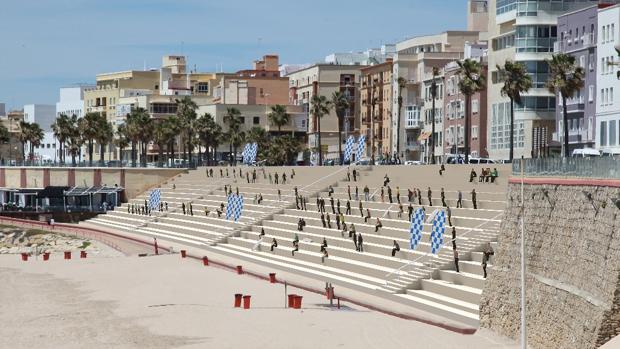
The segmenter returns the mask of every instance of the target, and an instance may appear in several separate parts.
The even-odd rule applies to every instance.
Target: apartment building
[[[427,160],[431,153],[429,146],[432,129],[431,119],[432,111],[432,97],[430,97],[430,88],[433,78],[433,67],[438,68],[441,72],[447,63],[464,58],[464,48],[466,43],[479,41],[481,33],[474,31],[448,31],[440,34],[410,38],[396,44],[396,52],[393,63],[392,134],[392,153],[398,154],[402,161],[411,160]],[[438,97],[435,101],[436,130],[435,141],[435,156],[439,160],[443,154],[442,142],[443,138],[443,72],[436,79],[438,91]],[[405,86],[401,89],[398,83],[399,77],[405,80]],[[399,93],[402,97],[402,110],[399,110],[398,101]],[[401,115],[400,126],[396,125]]]
[[[554,50],[554,45],[558,38],[558,17],[564,14],[597,4],[597,0],[559,0],[549,1],[527,0],[491,0],[489,4],[489,25],[488,34],[491,41],[488,60],[489,76],[487,112],[489,116],[488,137],[489,157],[496,159],[507,159],[509,155],[510,135],[510,106],[507,98],[501,96],[502,83],[497,78],[497,65],[502,66],[506,60],[521,62],[526,66],[533,80],[533,88],[522,97],[522,104],[515,106],[514,153],[515,158],[521,157],[544,156],[549,155],[553,134],[556,130],[556,108],[558,104],[555,95],[549,92],[545,86],[549,70],[546,60],[551,58]]]
[[[596,109],[595,120],[596,124],[595,141],[596,147],[606,153],[620,154],[620,86],[617,73],[619,61],[615,47],[620,46],[620,5],[601,7],[598,11],[598,19],[597,30],[598,40],[596,46],[597,55],[596,80],[595,92],[599,97],[595,99]]]
[[[14,110],[6,112],[6,115],[0,116],[0,122],[9,132],[9,142],[6,144],[0,144],[0,160],[4,159],[21,160],[21,145],[18,139],[18,135],[20,131],[19,123],[24,120],[24,114],[23,110]]]
[[[460,77],[458,73],[459,68],[457,62],[451,62],[444,68],[445,80],[444,112],[445,110],[443,125],[444,131],[443,144],[444,154],[465,154],[465,97],[459,90],[459,85]],[[470,135],[469,149],[471,157],[488,157],[487,142],[487,126],[486,89],[471,96],[470,117]],[[480,56],[478,57],[467,57],[479,61],[483,64],[483,75],[487,75],[487,68],[486,56]]]
[[[307,118],[301,125],[308,130],[308,145],[311,150],[313,163],[318,161],[318,121],[316,116],[309,113],[313,96],[324,96],[330,100],[334,92],[339,91],[349,98],[350,107],[346,112],[342,127],[342,137],[343,143],[349,135],[358,135],[360,130],[360,119],[356,117],[360,110],[358,81],[360,81],[361,71],[366,66],[350,65],[316,64],[288,75],[289,83],[289,104],[301,107]],[[335,110],[332,109],[329,114],[324,116],[321,120],[321,138],[323,159],[338,159],[338,120]]]
[[[392,117],[391,113],[393,93],[392,94],[393,85],[392,72],[393,74],[392,59],[388,59],[385,63],[374,65],[361,69],[361,75],[359,87],[359,93],[361,102],[360,113],[360,134],[366,135],[368,145],[367,150],[374,149],[369,156],[377,160],[389,159],[392,155],[392,125],[391,121]]]
[[[384,63],[389,59],[393,58],[393,57],[396,52],[396,45],[392,44],[386,44],[378,48],[373,48],[358,52],[347,52],[333,53],[325,57],[325,63],[340,65],[374,65]]]
[[[289,99],[288,94],[289,89],[288,78],[280,76],[279,63],[279,59],[278,55],[265,55],[262,59],[254,62],[252,69],[239,71],[234,74],[224,74],[220,77],[214,93],[214,104],[221,104],[252,105],[273,105],[277,104],[284,105],[288,104]]]
[[[44,133],[44,137],[40,145],[35,146],[33,152],[34,160],[41,161],[54,161],[57,157],[57,143],[52,130],[51,125],[55,122],[56,116],[56,109],[55,105],[37,104],[24,105],[23,118],[25,122],[36,123],[40,126]]]
[[[568,139],[570,152],[575,149],[594,148],[596,139],[595,134],[596,123],[597,93],[596,85],[597,79],[598,4],[589,7],[558,16],[558,32],[559,38],[554,47],[554,52],[564,53],[575,57],[576,62],[584,71],[584,87],[573,96],[567,100],[568,122],[567,126],[569,134]],[[556,97],[558,104],[556,111],[556,132],[552,138],[564,145],[563,109],[561,105],[561,97],[558,93]],[[538,150],[535,146],[534,157]]]

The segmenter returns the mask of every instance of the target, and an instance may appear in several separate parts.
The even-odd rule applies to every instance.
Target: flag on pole
[[[365,157],[366,136],[365,135],[361,135],[358,139],[357,158],[357,162]]]
[[[155,189],[150,192],[149,199],[149,208],[154,209],[158,209],[160,204],[161,198],[161,193],[160,189]]]
[[[342,161],[346,162],[351,161],[351,157],[353,152],[353,145],[355,141],[355,137],[353,136],[349,136],[346,142],[345,147],[344,156],[344,160]]]
[[[424,220],[424,211],[422,208],[418,208],[412,216],[411,220],[410,233],[410,249],[415,250],[419,243],[422,237],[422,233]]]
[[[445,224],[446,220],[446,214],[443,210],[438,212],[435,216],[433,223],[431,235],[431,254],[437,254],[441,248],[443,244],[444,240]]]

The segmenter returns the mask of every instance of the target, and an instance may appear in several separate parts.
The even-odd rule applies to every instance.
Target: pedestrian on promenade
[[[394,257],[395,257],[396,252],[400,251],[400,247],[396,240],[393,241],[393,246],[391,256]]]
[[[472,202],[474,209],[477,209],[477,200],[476,202],[477,195],[475,189],[473,189],[471,193],[472,201]]]

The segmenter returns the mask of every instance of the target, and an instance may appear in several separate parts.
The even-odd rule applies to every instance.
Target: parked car
[[[404,165],[423,165],[424,163],[422,161],[414,160],[409,160],[404,162]]]
[[[470,156],[468,164],[493,164],[497,163],[493,160],[488,158],[471,158]]]
[[[585,158],[588,157],[599,157],[602,155],[601,154],[598,150],[590,148],[585,148],[583,149],[577,149],[573,150],[572,155],[572,157],[581,157]]]

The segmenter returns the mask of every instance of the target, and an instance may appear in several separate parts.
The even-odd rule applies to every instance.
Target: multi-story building
[[[509,155],[510,135],[510,106],[507,98],[501,96],[502,83],[498,81],[496,65],[502,66],[506,60],[521,62],[526,66],[533,81],[533,88],[522,96],[522,104],[515,106],[514,153],[515,158],[521,157],[543,156],[548,154],[552,135],[556,130],[555,114],[557,103],[556,96],[545,87],[549,70],[546,60],[551,58],[558,37],[557,20],[560,15],[599,3],[595,0],[559,0],[549,1],[527,0],[492,0],[489,4],[489,27],[488,34],[491,41],[488,62],[490,78],[488,82],[488,101],[487,112],[489,116],[488,136],[489,156],[495,159],[507,159]]]
[[[444,154],[464,154],[465,146],[465,97],[459,90],[459,85],[460,77],[458,73],[459,68],[457,62],[451,62],[444,68],[445,78],[444,115],[443,129],[444,127],[444,135],[443,140]],[[487,125],[486,89],[471,96],[470,121],[470,141],[469,146],[471,157],[488,157],[487,145],[486,141],[487,135],[486,129]],[[487,66],[486,61],[486,56],[467,57],[481,62],[483,66],[483,73],[486,77]]]
[[[620,5],[599,8],[597,34],[598,38],[596,48],[597,55],[596,82],[595,90],[598,98],[594,100],[596,107],[596,130],[595,135],[596,147],[604,152],[615,154],[620,154],[620,85],[617,74],[619,61],[615,47],[618,47],[620,40]]]
[[[6,144],[0,144],[0,160],[23,160],[21,156],[21,145],[18,139],[18,135],[20,132],[20,122],[24,120],[24,114],[23,110],[14,110],[6,113],[5,116],[0,117],[0,122],[9,132],[9,142]]]
[[[372,65],[384,63],[389,59],[393,58],[396,51],[396,45],[392,44],[381,45],[381,48],[372,48],[362,52],[333,53],[325,57],[325,63],[340,65]]]
[[[433,75],[433,68],[442,69],[447,63],[464,58],[464,43],[479,41],[480,36],[479,32],[465,31],[450,31],[439,34],[412,38],[396,44],[396,52],[393,63],[392,134],[392,153],[396,153],[402,161],[409,160],[425,160],[431,153],[429,148],[432,126],[430,120],[432,113],[432,100],[429,96]],[[443,139],[442,117],[443,111],[443,79],[440,74],[436,81],[439,100],[435,100],[436,127],[435,157],[440,158],[444,152],[440,141]],[[402,89],[399,85],[399,78],[404,79],[405,85]],[[398,95],[402,96],[402,110],[398,104]]]
[[[584,87],[573,96],[567,100],[569,143],[569,150],[594,147],[595,139],[597,95],[596,83],[597,77],[597,58],[598,4],[589,7],[558,16],[558,32],[559,38],[554,47],[554,51],[564,53],[575,57],[577,64],[584,69]],[[553,139],[564,145],[563,109],[561,105],[561,97],[558,93],[556,97],[558,104],[556,111],[556,130]]]
[[[62,114],[69,116],[75,115],[80,119],[84,114],[84,92],[85,90],[94,88],[94,86],[90,85],[79,84],[79,85],[60,88],[59,96],[59,100],[56,104],[56,116],[60,116]]]
[[[378,64],[361,69],[361,75],[359,87],[361,104],[360,111],[360,133],[366,135],[369,151],[374,145],[374,151],[370,153],[372,158],[379,160],[390,158],[392,154],[391,120],[392,116],[391,112],[393,95],[392,91],[393,85],[392,73],[393,69],[392,64],[392,59],[388,59],[385,63]]]
[[[280,76],[279,63],[279,57],[276,55],[266,55],[260,60],[254,62],[253,69],[239,71],[234,74],[226,74],[221,76],[218,84],[214,93],[215,98],[213,103],[220,104],[253,105],[274,105],[276,104],[285,105],[289,102],[288,93],[288,78]]]
[[[56,116],[56,109],[55,105],[36,104],[24,105],[24,121],[26,122],[39,124],[44,133],[44,137],[40,145],[34,147],[33,156],[35,161],[55,161],[57,158],[57,143],[52,130],[51,125],[55,122]]]
[[[354,117],[359,113],[360,107],[357,83],[360,79],[362,66],[323,64],[316,64],[288,75],[289,81],[289,105],[302,106],[302,111],[307,115],[306,121],[302,126],[307,128],[308,136],[308,144],[311,151],[313,162],[318,161],[318,120],[316,116],[310,114],[312,96],[325,96],[329,101],[336,90],[348,96],[350,106],[346,113],[342,127],[342,140],[345,141],[348,135],[358,134],[360,127],[359,118]],[[338,159],[338,118],[333,108],[329,114],[324,116],[320,121],[322,150],[324,159]]]

